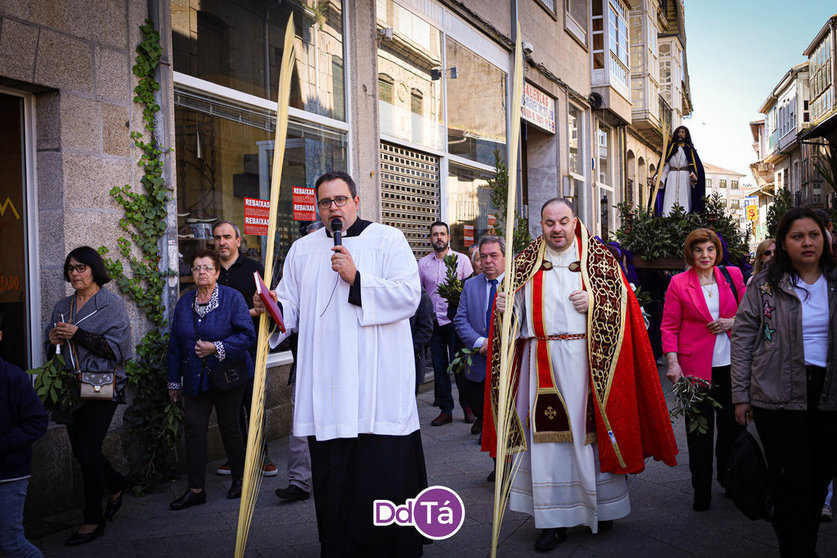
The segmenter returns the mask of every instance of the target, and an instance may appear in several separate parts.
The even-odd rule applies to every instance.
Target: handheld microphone
[[[334,240],[334,246],[342,246],[342,222],[339,218],[335,217],[330,222]]]

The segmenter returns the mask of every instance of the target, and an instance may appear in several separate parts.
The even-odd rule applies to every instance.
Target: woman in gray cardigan
[[[66,424],[73,453],[80,465],[84,483],[84,497],[83,524],[65,541],[68,546],[84,544],[103,534],[105,518],[112,519],[120,507],[126,480],[122,474],[115,470],[102,453],[102,445],[118,403],[124,402],[122,396],[126,383],[125,364],[132,356],[131,334],[128,316],[121,298],[102,286],[110,281],[101,257],[93,248],[82,246],[71,251],[66,258],[64,266],[64,279],[73,286],[75,293],[57,302],[46,330],[48,353],[60,345],[68,367],[73,371],[100,373],[115,372],[115,386],[112,400],[82,400],[71,412],[64,416],[52,413],[55,420]],[[104,514],[102,508],[102,500],[105,486],[111,493]]]
[[[778,537],[781,557],[816,556],[816,543],[821,511],[837,450],[837,373],[835,369],[835,329],[833,316],[837,315],[837,273],[823,225],[811,209],[793,207],[778,224],[774,259],[767,270],[755,276],[739,308],[732,334],[731,363],[732,395],[737,421],[742,425],[755,421],[768,464],[774,508],[772,525]]]

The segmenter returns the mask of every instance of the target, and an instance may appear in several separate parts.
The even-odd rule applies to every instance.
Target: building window
[[[345,108],[343,96],[343,5],[341,0],[317,3],[322,8],[316,12],[302,7],[299,2],[278,2],[266,3],[262,0],[237,0],[233,2],[209,2],[198,0],[181,0],[171,4],[173,63],[175,71],[275,102],[286,26],[289,16],[293,14],[295,29],[295,60],[290,99],[290,106],[334,119],[345,120]],[[328,62],[338,60],[338,64]]]
[[[724,189],[728,188],[727,187],[727,180],[725,179],[719,179],[719,188]]]
[[[175,115],[178,233],[181,285],[186,286],[191,280],[190,261],[196,250],[213,244],[212,224],[224,219],[240,226],[242,235],[241,252],[264,262],[266,237],[248,233],[249,226],[245,222],[244,197],[269,200],[271,164],[274,146],[274,115],[266,111],[260,115],[251,109],[236,115],[234,107],[215,104],[208,100],[198,103],[186,95],[175,91]],[[277,232],[277,247],[280,263],[289,246],[299,235],[293,212],[293,186],[313,187],[317,177],[328,170],[347,168],[347,139],[345,133],[291,120],[289,124],[278,211]]]
[[[609,128],[600,124],[598,129],[597,140],[598,176],[598,182],[601,184],[610,185],[609,170]]]
[[[740,205],[738,204],[740,203],[738,199],[735,199],[730,201],[730,207],[733,209],[739,209]]]
[[[587,22],[588,6],[589,0],[565,0],[565,28],[575,36],[583,45],[587,46]]]
[[[446,59],[447,67],[457,67],[457,79],[447,79],[448,152],[487,165],[494,165],[494,149],[505,153],[506,137],[506,73],[451,38],[446,37]]]
[[[393,102],[393,89],[394,81],[388,74],[379,74],[378,81],[378,86],[379,90],[378,93],[379,101],[387,103],[391,105]]]
[[[605,66],[604,55],[604,17],[602,9],[602,0],[593,0],[592,5],[592,32],[593,46],[592,50],[593,62],[593,70],[603,70]]]
[[[731,180],[730,184],[730,188],[735,190],[739,189],[739,182],[736,180]]]
[[[473,238],[475,242],[489,230],[489,215],[496,217],[496,208],[490,203],[492,189],[489,182],[493,177],[491,173],[455,164],[451,164],[449,168],[446,192],[449,211],[449,224],[451,231],[451,246],[459,250],[465,250],[470,244],[465,242],[464,233],[465,225],[473,226]]]
[[[570,103],[568,113],[569,162],[569,170],[571,186],[571,191],[563,193],[566,196],[571,197],[578,203],[581,197],[585,193],[583,187],[585,183],[585,171],[584,167],[585,159],[584,147],[586,145],[583,122],[584,111]]]
[[[629,73],[629,60],[628,47],[629,41],[627,15],[627,10],[624,4],[619,0],[609,0],[609,15],[608,19],[609,27],[609,44],[611,67],[610,69],[611,75],[623,84],[627,85],[627,80]]]

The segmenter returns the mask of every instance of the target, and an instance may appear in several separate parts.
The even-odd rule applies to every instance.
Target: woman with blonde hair
[[[767,265],[772,261],[775,254],[775,240],[771,238],[767,238],[759,243],[756,252],[754,265],[750,279],[748,281],[748,286],[753,276],[766,269]]]

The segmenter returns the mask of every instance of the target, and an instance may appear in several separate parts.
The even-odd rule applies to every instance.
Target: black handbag
[[[772,515],[772,502],[770,490],[768,469],[761,446],[754,435],[748,430],[743,430],[733,444],[727,467],[726,488],[736,507],[751,520],[764,519],[770,522]]]
[[[209,368],[205,359],[202,358],[202,374],[205,372],[208,376],[210,392],[226,392],[244,386],[248,378],[246,363],[243,359],[225,359],[219,362],[218,366],[213,369]],[[197,322],[194,309],[192,313],[196,339],[198,339],[197,326]]]

